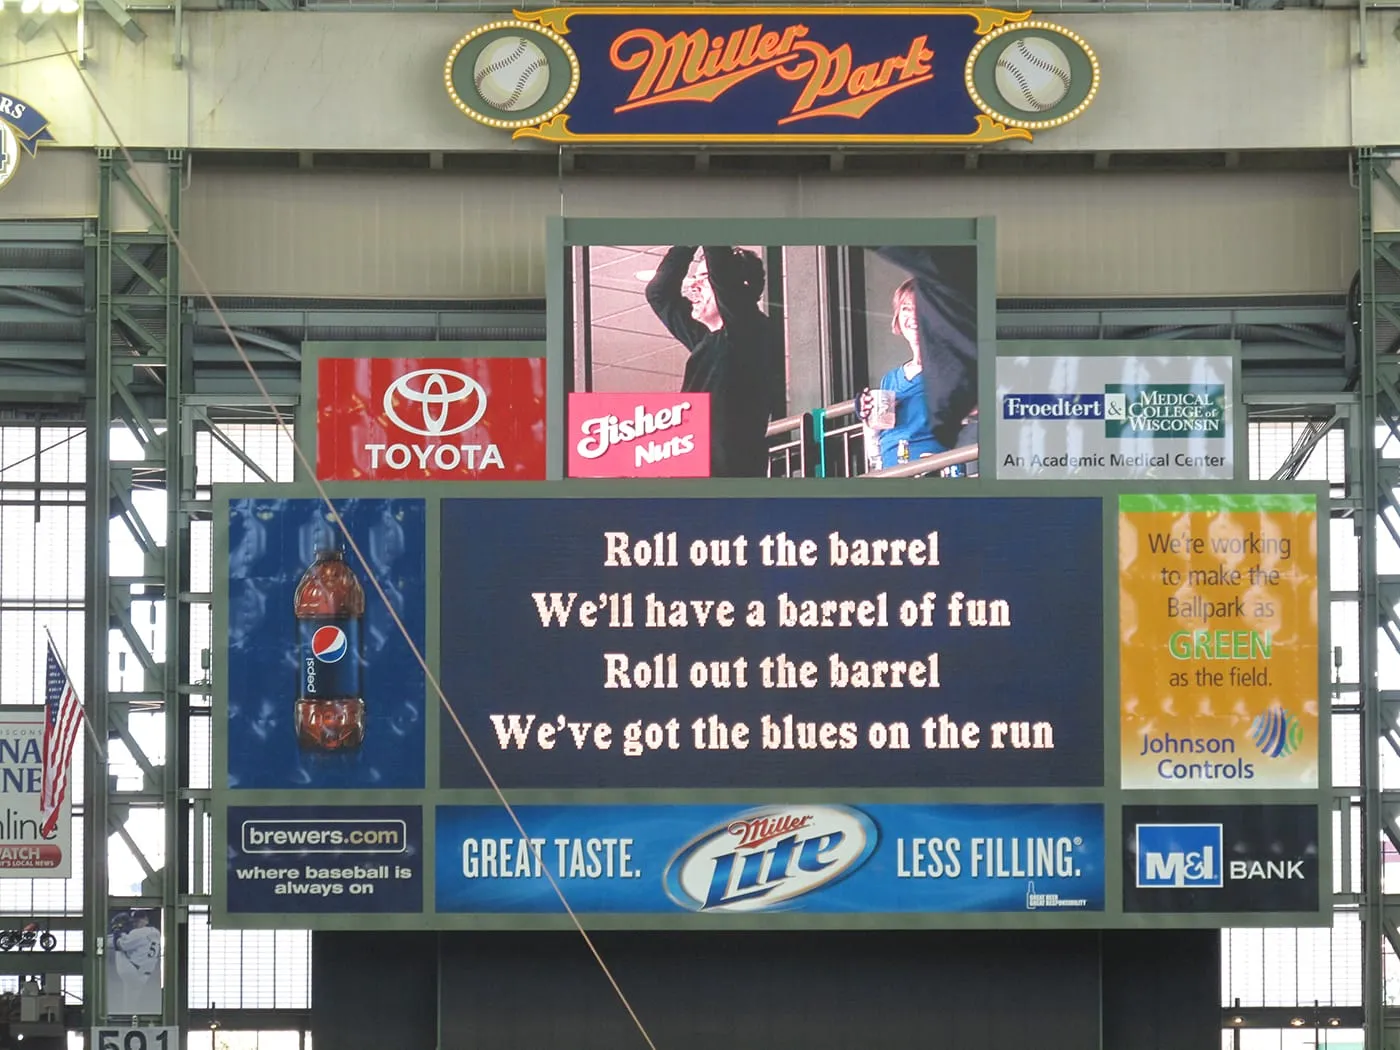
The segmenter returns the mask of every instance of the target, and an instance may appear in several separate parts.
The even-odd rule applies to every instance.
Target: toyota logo
[[[395,425],[408,432],[427,437],[451,436],[467,430],[479,423],[487,408],[487,396],[483,387],[474,379],[459,372],[442,369],[422,369],[405,374],[394,381],[386,391],[383,400],[384,412]],[[465,422],[448,429],[447,421],[451,405],[473,397],[478,398],[475,410]],[[421,406],[422,426],[411,424],[403,419],[395,402],[396,396],[404,402]]]

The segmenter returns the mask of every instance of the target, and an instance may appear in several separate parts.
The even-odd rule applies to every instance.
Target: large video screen
[[[731,221],[656,222],[612,228],[599,223],[566,223],[567,243],[556,244],[564,289],[553,310],[566,397],[562,464],[569,477],[964,477],[977,475],[980,372],[995,329],[989,310],[990,222],[971,220],[948,223],[868,224],[857,241],[839,224],[775,220],[736,225]],[[637,232],[654,234],[645,241],[594,238]]]
[[[1151,495],[963,481],[930,500],[923,480],[775,486],[775,495],[720,494],[715,483],[332,484],[329,505],[309,485],[236,487],[216,499],[215,922],[228,927],[403,928],[559,928],[571,924],[558,895],[583,922],[615,928],[970,927],[1325,924],[1331,847],[1325,667],[1325,511],[1319,486]]]

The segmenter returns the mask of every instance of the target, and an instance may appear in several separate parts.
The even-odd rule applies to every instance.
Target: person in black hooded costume
[[[764,477],[768,475],[767,426],[769,422],[774,366],[781,361],[780,348],[775,344],[770,319],[758,306],[765,282],[764,266],[757,255],[742,248],[706,246],[671,246],[646,289],[647,303],[669,332],[690,352],[680,390],[710,395],[711,477]]]

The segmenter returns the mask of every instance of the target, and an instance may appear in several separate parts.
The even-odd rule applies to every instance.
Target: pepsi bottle
[[[362,745],[365,728],[365,710],[360,681],[360,628],[365,609],[365,593],[355,572],[346,561],[342,550],[318,549],[315,560],[304,573],[295,591],[294,608],[298,634],[299,690],[295,708],[295,725],[298,742],[304,750],[325,752],[352,750]]]

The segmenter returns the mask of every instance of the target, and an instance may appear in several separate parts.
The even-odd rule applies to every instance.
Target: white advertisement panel
[[[65,878],[70,876],[72,867],[71,791],[65,795],[55,824],[46,835],[40,804],[43,764],[44,708],[0,707],[0,812],[0,878]]]
[[[996,363],[996,478],[1017,480],[1229,480],[1235,478],[1235,364],[1232,355],[1184,355],[999,356]]]

